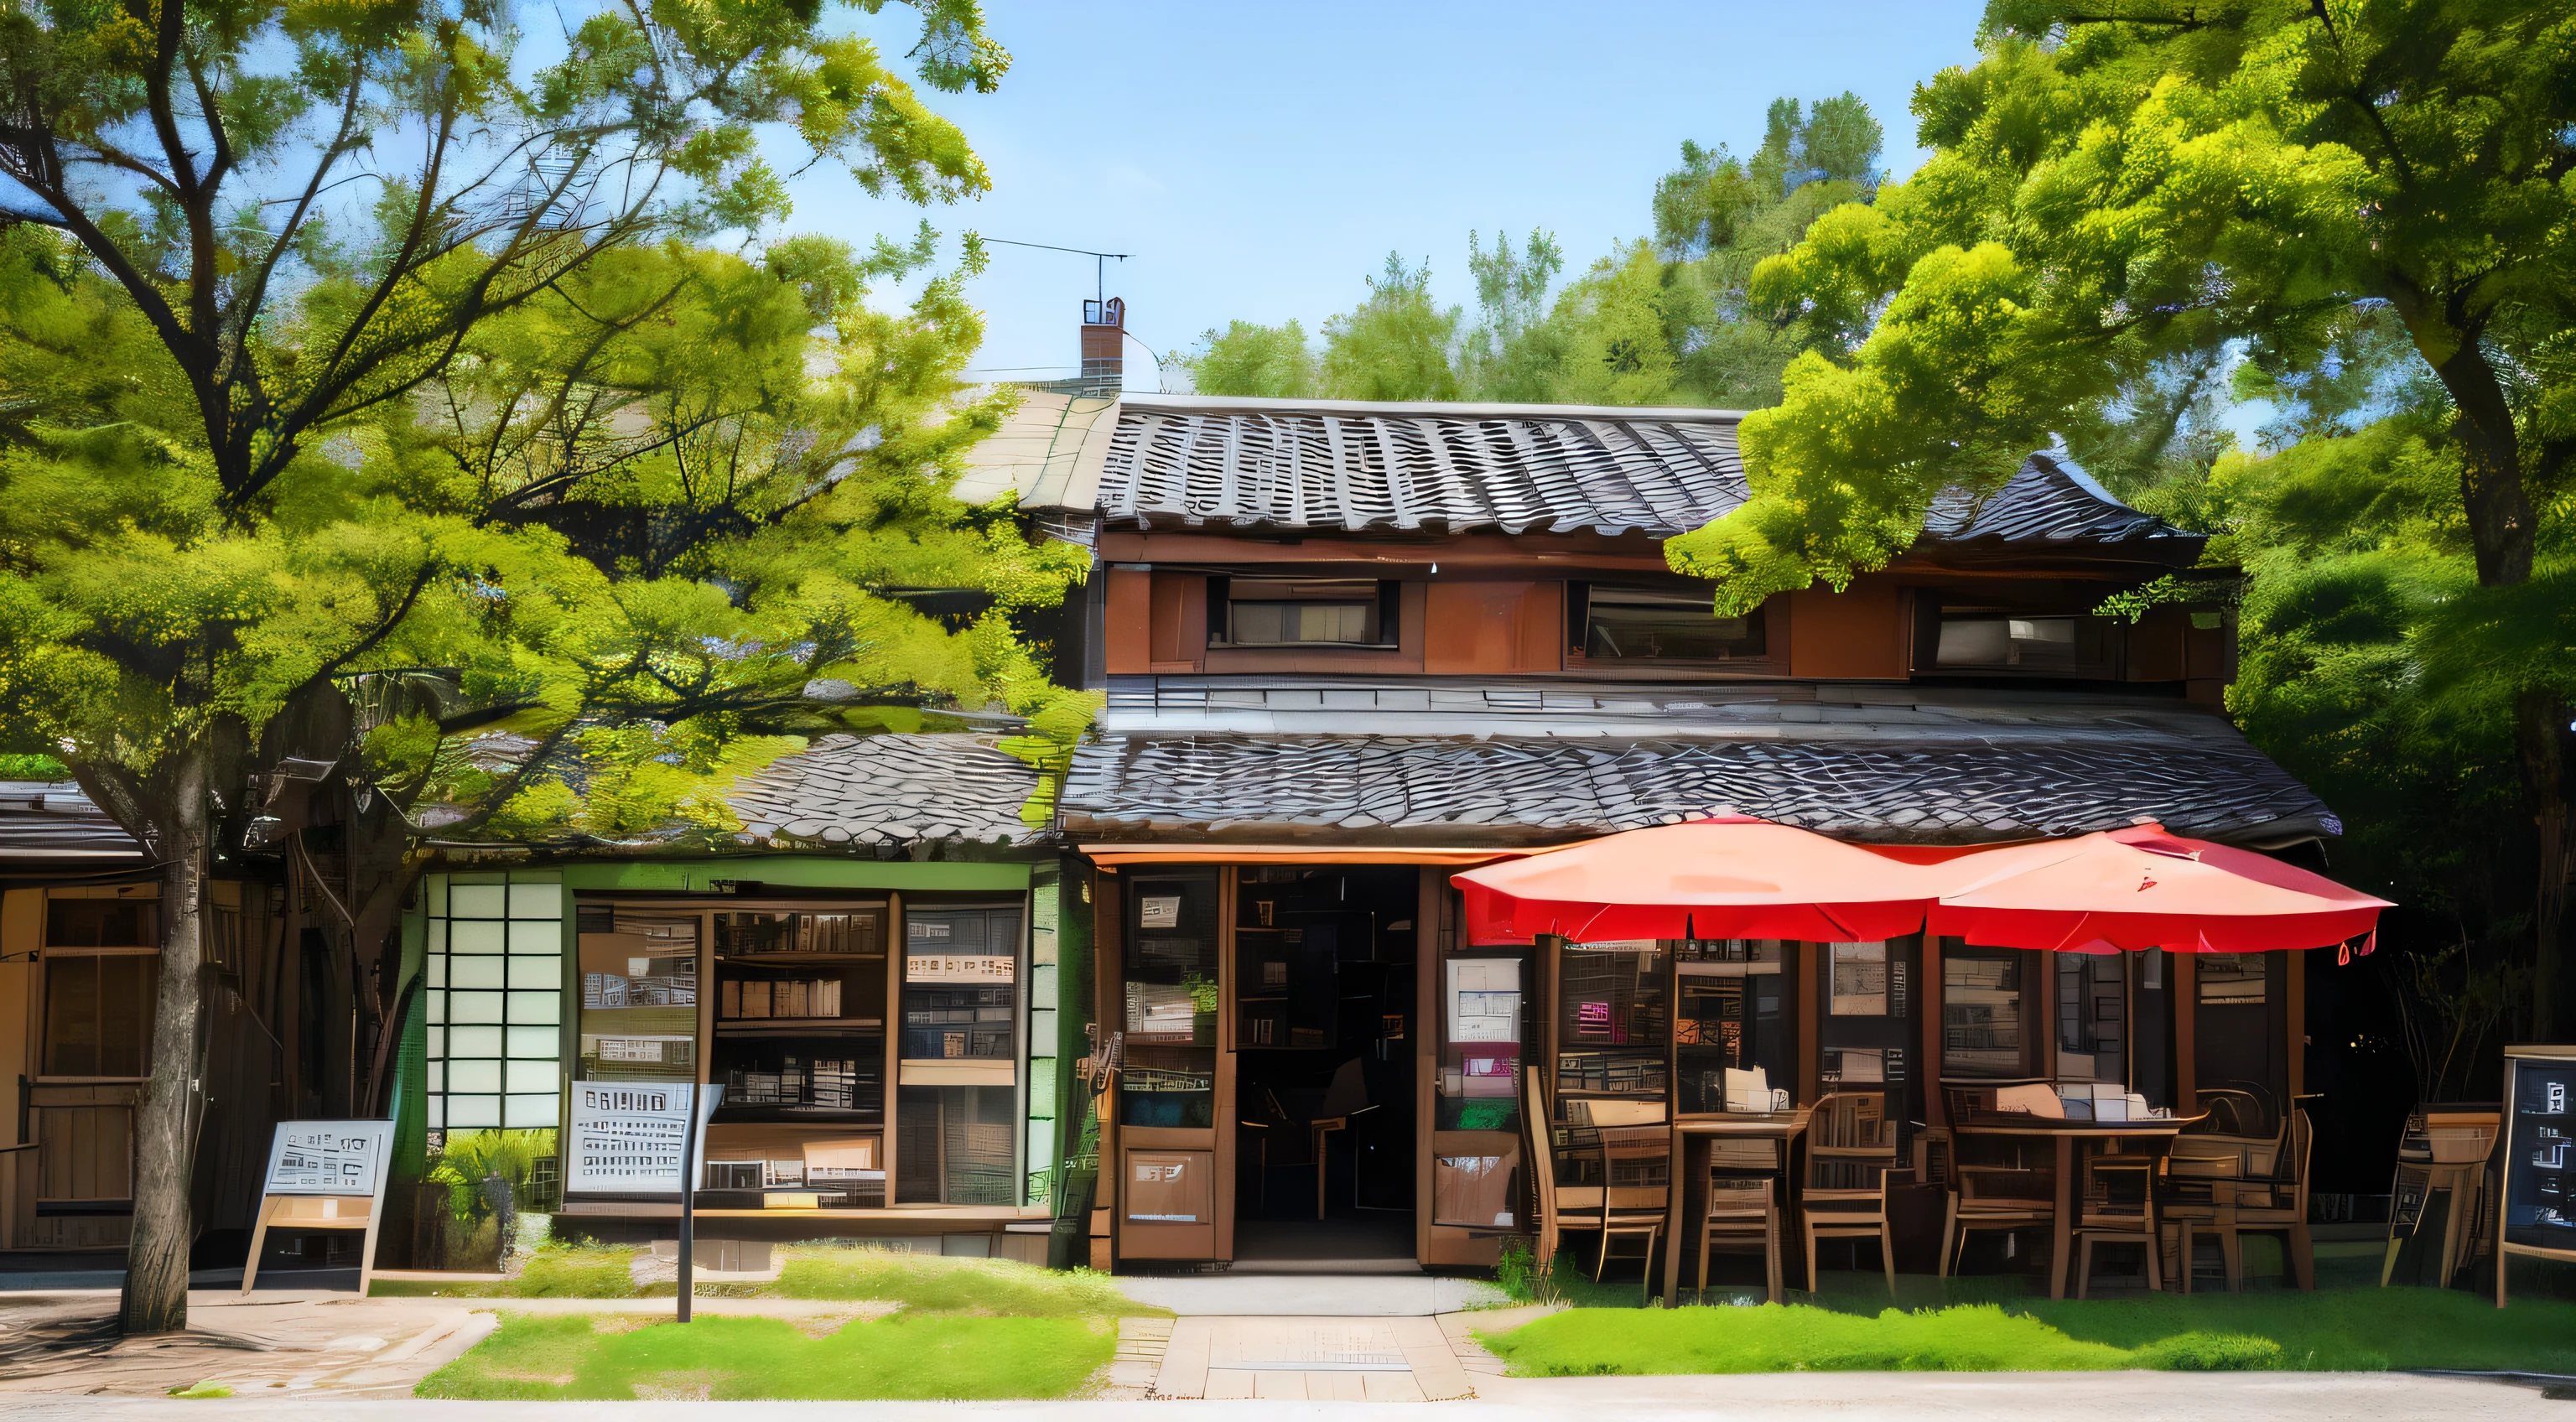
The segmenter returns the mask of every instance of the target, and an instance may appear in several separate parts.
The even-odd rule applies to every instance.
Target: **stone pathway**
[[[1420,1316],[1363,1318],[1190,1316],[1176,1320],[1151,1394],[1158,1398],[1378,1402],[1445,1400],[1472,1397],[1473,1388],[1449,1337],[1435,1319]]]

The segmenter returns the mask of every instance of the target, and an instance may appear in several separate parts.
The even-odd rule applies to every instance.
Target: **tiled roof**
[[[13,858],[59,859],[85,857],[136,858],[141,854],[137,842],[100,810],[75,783],[0,782],[0,863]]]
[[[997,748],[995,737],[964,734],[884,734],[864,737],[833,735],[738,782],[729,800],[750,842],[776,847],[904,846],[924,842],[1018,843],[1031,836],[1019,813],[1039,785],[1035,768]]]
[[[2042,542],[2127,543],[2145,540],[2185,540],[2197,545],[2201,538],[2122,504],[2071,461],[2050,453],[2033,454],[2013,476],[1980,504],[1955,491],[1935,500],[1926,522],[1927,537],[1951,545],[1989,541],[2019,543]]]
[[[1099,485],[1098,509],[1110,523],[1461,531],[1476,529],[1629,532],[1666,537],[1701,526],[1745,500],[1733,412],[1540,406],[1398,405],[1129,396],[1122,404]]]
[[[1960,843],[2085,833],[2153,816],[2180,833],[2269,846],[2339,832],[2340,825],[2305,787],[2241,741],[2156,735],[2133,740],[2028,738],[1657,740],[1204,734],[1114,737],[1079,752],[1065,796],[1065,831],[1079,839],[1143,837],[1260,841],[1328,834],[1338,842],[1500,845],[1552,842],[1734,810],[1843,837],[1876,842]]]
[[[1738,413],[1699,409],[1244,400],[1203,397],[1128,396],[1103,443],[1097,425],[1085,427],[1100,463],[1093,506],[1108,526],[1221,526],[1363,530],[1640,532],[1660,540],[1695,529],[1743,504],[1749,492],[1736,444]],[[1937,501],[1926,524],[1934,542],[2127,542],[2194,537],[2120,503],[2063,457],[2041,453],[1981,503],[1956,495]],[[1089,479],[1061,481],[1063,498],[1091,492]]]

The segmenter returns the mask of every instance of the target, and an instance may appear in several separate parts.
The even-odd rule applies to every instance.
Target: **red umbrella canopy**
[[[1460,873],[1451,881],[1463,890],[1471,943],[1524,943],[1543,933],[1589,942],[1629,939],[1774,938],[1813,941],[1870,941],[1916,932],[1945,875],[1938,866],[1902,862],[1812,832],[1748,817],[1727,816],[1625,832]]]
[[[1952,882],[1928,913],[1928,931],[1981,945],[2101,953],[2158,948],[2174,951],[2237,953],[2322,947],[2374,931],[2379,910],[2393,905],[2258,853],[2176,835],[2149,823],[2068,840],[2001,847],[1964,856],[1943,866]]]

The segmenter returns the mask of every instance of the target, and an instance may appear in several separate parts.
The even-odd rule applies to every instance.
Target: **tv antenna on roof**
[[[981,240],[990,243],[1095,256],[1096,262],[1096,299],[1105,303],[1105,262],[1110,259],[1125,260],[1132,254],[1104,252],[1060,246],[986,237]]]

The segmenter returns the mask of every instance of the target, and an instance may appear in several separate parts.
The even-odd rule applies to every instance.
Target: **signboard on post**
[[[2501,1207],[2498,1213],[2497,1306],[2506,1306],[2509,1258],[2516,1255],[2576,1262],[2576,1045],[2509,1045],[2504,1049],[2505,1073]]]
[[[689,1115],[696,1093],[692,1082],[604,1081],[570,1083],[569,1135],[565,1144],[567,1192],[658,1195],[678,1195],[683,1187],[682,1162],[690,1140]]]
[[[359,1293],[363,1298],[370,1285],[394,1122],[388,1120],[282,1121],[276,1127],[242,1284],[244,1294],[254,1286],[266,1233],[273,1223],[291,1231],[361,1231]]]

